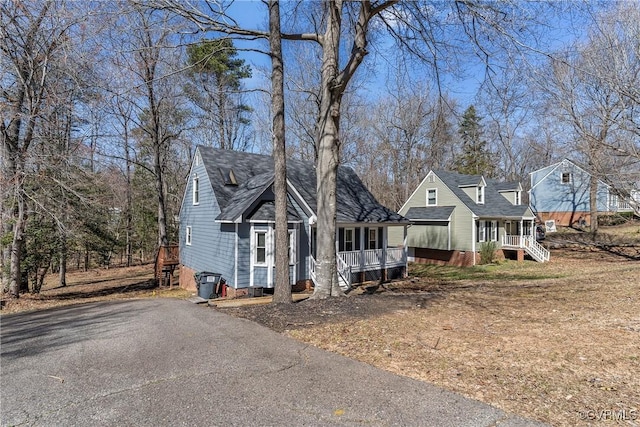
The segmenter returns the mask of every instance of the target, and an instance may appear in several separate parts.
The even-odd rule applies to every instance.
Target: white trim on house
[[[267,287],[274,287],[274,250],[274,238],[275,224],[269,224],[268,227],[266,254],[267,254]]]
[[[315,213],[300,194],[296,188],[291,183],[287,178],[287,184],[289,188],[292,192],[296,199],[306,211],[305,213],[309,216],[311,222],[311,218],[316,218],[316,217]]]
[[[428,188],[426,189],[425,202],[425,206],[438,206],[438,189],[436,188]],[[429,194],[432,191],[434,195],[433,200],[434,198],[434,202],[433,204],[429,203],[430,199]]]
[[[192,244],[192,226],[186,226],[185,231],[185,245],[187,246],[191,246]]]
[[[200,193],[200,179],[197,173],[194,173],[192,177],[192,205],[196,206],[200,203],[199,199]]]
[[[481,185],[477,187],[476,188],[476,204],[483,205],[485,202],[485,186]]]
[[[404,203],[398,211],[399,212],[403,211],[411,199],[412,200],[413,196],[417,193],[424,183],[429,182],[431,182],[426,180],[432,175],[436,177],[438,177],[437,176],[432,169],[429,172],[418,185],[413,192],[409,197]]]
[[[235,230],[234,253],[234,281],[233,286],[236,290],[238,287],[238,264],[239,242],[239,237],[238,232],[239,228],[238,224],[235,224]]]

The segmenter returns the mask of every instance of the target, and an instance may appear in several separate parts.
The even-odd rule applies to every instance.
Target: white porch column
[[[388,227],[384,226],[383,229],[382,242],[381,241],[382,247],[382,252],[381,269],[385,270],[386,266],[386,259],[387,239],[387,233]]]
[[[405,223],[405,225],[403,225],[403,261],[406,265],[408,261],[408,227]]]
[[[365,238],[364,227],[360,226],[359,229],[360,239],[359,256],[360,260],[359,264],[360,264],[358,271],[362,271],[364,270],[365,262],[365,255],[364,251],[365,243]],[[355,240],[355,235],[354,238]]]

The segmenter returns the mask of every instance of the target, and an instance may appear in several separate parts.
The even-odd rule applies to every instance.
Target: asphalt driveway
[[[444,426],[526,426],[539,424],[509,415],[495,408],[424,383],[388,373],[364,364],[299,343],[249,321],[230,317],[210,308],[172,299],[150,299],[86,304],[31,313],[4,316],[0,319],[1,425],[78,426]]]

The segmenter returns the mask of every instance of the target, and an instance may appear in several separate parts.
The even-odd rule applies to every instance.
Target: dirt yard
[[[584,235],[560,234],[549,238],[546,244],[554,248],[548,264],[508,262],[465,269],[419,265],[413,266],[409,280],[385,284],[375,289],[356,289],[346,298],[303,302],[281,306],[269,305],[219,309],[231,315],[248,318],[299,340],[396,373],[432,383],[520,415],[562,426],[591,425],[614,421],[623,425],[640,426],[640,226],[622,234],[625,243],[616,247],[608,236],[599,248],[584,245]],[[19,302],[9,301],[1,313],[39,309],[55,305],[111,299],[153,297],[189,297],[186,291],[154,288],[150,279],[152,266],[121,270],[98,270],[70,275],[68,287],[53,289],[53,277],[40,296],[25,295]]]

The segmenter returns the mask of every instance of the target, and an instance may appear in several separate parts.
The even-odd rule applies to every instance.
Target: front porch
[[[406,274],[407,256],[404,248],[389,247],[388,248],[348,251],[337,252],[336,256],[338,279],[343,290],[347,290],[351,287],[353,283],[358,283],[370,280],[383,280],[387,278],[388,271],[394,269],[404,269],[402,274]],[[316,260],[311,255],[309,268],[311,279],[316,283]]]

